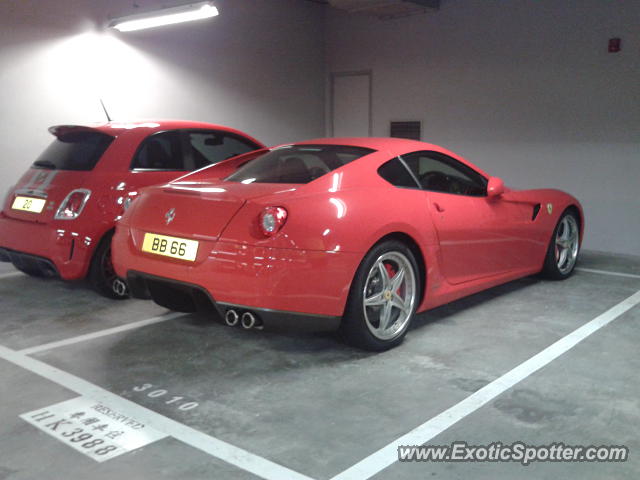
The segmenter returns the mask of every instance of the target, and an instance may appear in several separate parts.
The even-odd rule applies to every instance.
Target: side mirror
[[[490,177],[488,182],[487,189],[487,194],[489,198],[494,198],[500,196],[504,191],[504,183],[502,179],[497,177]]]

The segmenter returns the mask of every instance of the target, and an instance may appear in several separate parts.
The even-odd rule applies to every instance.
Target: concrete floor
[[[203,317],[187,314],[149,325],[18,355],[52,366],[151,411],[206,435],[214,451],[217,439],[293,471],[291,475],[263,472],[266,478],[294,478],[294,471],[315,479],[330,479],[466,397],[640,290],[640,259],[584,252],[579,268],[629,274],[623,277],[581,270],[564,283],[528,278],[507,284],[420,315],[400,348],[378,355],[350,349],[328,334],[280,334],[233,329]],[[631,453],[626,463],[539,463],[524,467],[514,463],[396,463],[374,475],[375,479],[474,478],[524,478],[639,479],[640,371],[640,307],[636,306],[564,354],[427,442],[437,446],[461,439],[471,444],[524,442],[530,444],[628,445]],[[172,436],[99,464],[21,419],[19,415],[80,396],[50,375],[47,379],[3,357],[0,361],[1,406],[0,411],[0,479],[77,479],[150,478],[229,479],[260,478],[242,467],[242,457],[235,466]],[[81,285],[12,275],[8,265],[0,263],[0,345],[9,353],[125,325],[167,313],[151,302],[106,300]],[[165,402],[170,394],[199,405],[185,412]],[[160,399],[147,396],[150,389],[163,389],[170,393]],[[135,390],[144,384],[154,385],[143,392]]]

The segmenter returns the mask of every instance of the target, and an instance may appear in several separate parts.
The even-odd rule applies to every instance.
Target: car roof
[[[419,141],[401,138],[383,137],[344,137],[342,138],[321,138],[303,141],[304,142],[295,142],[295,144],[317,144],[340,145],[368,148],[375,150],[434,150],[443,151],[442,147],[432,144]]]
[[[211,129],[222,130],[248,137],[257,143],[262,145],[261,143],[245,133],[235,129],[222,125],[196,121],[174,120],[153,120],[121,121],[115,121],[79,124],[59,125],[52,126],[48,129],[50,133],[57,136],[63,134],[75,131],[92,130],[107,134],[114,137],[125,131],[136,129],[147,129],[150,134],[159,131],[178,129]]]
[[[482,175],[488,178],[490,175],[477,166],[453,152],[445,148],[438,145],[409,139],[386,137],[346,137],[342,138],[320,138],[299,142],[295,142],[288,145],[339,145],[368,148],[380,152],[386,152],[392,155],[404,155],[412,152],[421,151],[433,151],[442,153],[451,157],[472,168]]]

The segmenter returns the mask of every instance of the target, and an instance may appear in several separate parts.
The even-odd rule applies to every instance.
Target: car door
[[[489,276],[518,268],[519,256],[513,252],[518,252],[521,247],[522,239],[515,234],[517,211],[498,199],[489,199],[486,194],[487,179],[468,166],[442,153],[430,151],[424,151],[402,156],[402,158],[427,193],[427,205],[438,236],[442,272],[450,283],[458,284]]]

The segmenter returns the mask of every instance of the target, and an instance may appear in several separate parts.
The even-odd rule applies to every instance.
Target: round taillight
[[[286,221],[288,213],[286,209],[282,207],[266,207],[261,213],[259,217],[259,224],[262,234],[268,237],[275,235],[282,227]]]

